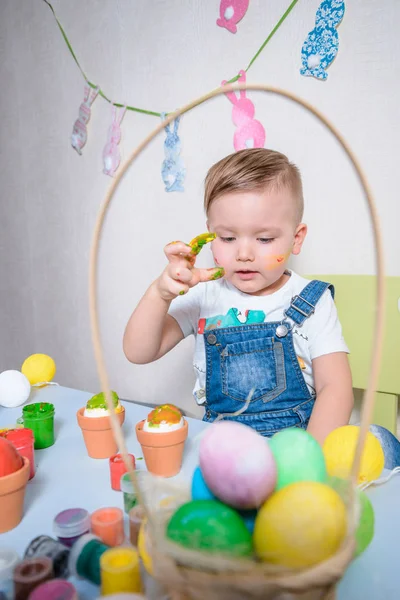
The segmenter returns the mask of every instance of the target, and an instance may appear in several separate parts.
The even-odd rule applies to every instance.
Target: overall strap
[[[290,318],[292,320],[299,326],[315,312],[315,308],[318,302],[326,290],[329,288],[333,299],[334,297],[334,286],[326,282],[316,280],[312,280],[301,292],[300,294],[295,296],[291,299],[291,303],[289,307],[285,312],[285,316]]]

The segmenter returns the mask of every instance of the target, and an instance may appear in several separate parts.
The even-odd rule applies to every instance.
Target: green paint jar
[[[130,478],[129,473],[125,473],[121,478],[120,483],[121,489],[123,493],[124,512],[128,515],[130,511],[137,503],[137,497],[132,483]]]
[[[17,420],[17,424],[23,424],[24,427],[32,430],[34,437],[34,449],[43,449],[52,446],[55,440],[54,435],[54,419],[55,409],[53,404],[49,403],[34,403],[23,406],[23,412],[22,417]]]
[[[72,547],[69,558],[69,571],[71,575],[83,578],[97,585],[101,585],[101,579],[100,558],[105,551],[110,548],[98,538],[91,534],[85,534],[78,539]]]

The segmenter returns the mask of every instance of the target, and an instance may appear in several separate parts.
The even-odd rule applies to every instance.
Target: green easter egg
[[[358,490],[358,495],[360,502],[360,506],[361,512],[359,524],[355,535],[356,541],[356,550],[355,555],[356,557],[363,553],[372,541],[374,534],[374,512],[372,504],[365,492]]]
[[[301,481],[309,481],[325,483],[327,479],[327,475],[324,455],[321,447],[312,435],[299,428],[288,428],[274,435],[269,441],[270,448],[274,456],[277,468],[277,477],[276,490],[280,490],[288,485]]]
[[[216,500],[194,500],[180,506],[171,518],[167,526],[167,538],[191,549],[222,553],[233,556],[248,556],[252,554],[252,537],[243,520],[235,510]]]
[[[354,490],[357,495],[360,505],[360,514],[359,523],[355,534],[356,544],[355,557],[360,556],[372,541],[374,534],[374,512],[372,504],[369,498],[365,492],[358,489]],[[351,482],[335,476],[330,476],[328,479],[328,483],[348,504],[350,491]]]

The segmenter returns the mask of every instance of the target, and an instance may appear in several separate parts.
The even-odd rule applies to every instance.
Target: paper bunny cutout
[[[112,104],[112,122],[108,132],[108,139],[103,151],[103,173],[112,177],[113,177],[120,164],[120,153],[118,145],[121,139],[121,131],[120,126],[126,112],[126,106],[117,110],[116,106]]]
[[[320,5],[317,11],[314,30],[310,31],[302,47],[302,67],[299,74],[306,76],[312,76],[318,79],[325,80],[328,75],[325,71],[333,61],[337,54],[339,45],[339,37],[336,28],[342,20],[345,12],[345,2],[342,0],[324,0]]]
[[[86,144],[87,138],[87,130],[86,126],[90,118],[91,112],[90,107],[97,96],[100,88],[91,89],[88,85],[85,85],[84,92],[84,100],[79,109],[79,118],[75,121],[71,138],[72,147],[81,155],[83,146]]]
[[[232,119],[237,128],[234,137],[234,147],[236,151],[248,148],[259,148],[264,147],[265,139],[265,130],[261,122],[254,119],[255,109],[251,100],[246,97],[246,90],[240,90],[239,99],[235,92],[228,92],[224,95],[233,103],[232,115]],[[239,82],[246,82],[246,73],[242,69],[239,73]],[[222,81],[222,85],[226,85],[227,81]]]
[[[164,142],[164,146],[165,158],[162,164],[161,172],[165,187],[165,192],[184,191],[183,183],[186,172],[183,162],[180,156],[181,148],[181,143],[178,134],[178,129],[180,117],[177,117],[174,121],[173,132],[171,128],[172,123],[168,125],[164,128],[167,136]],[[160,118],[164,121],[166,117],[166,113],[162,113]]]
[[[225,28],[232,33],[237,33],[237,23],[243,18],[247,11],[249,4],[249,0],[221,0],[220,5],[220,18],[218,18],[216,22],[218,26]]]

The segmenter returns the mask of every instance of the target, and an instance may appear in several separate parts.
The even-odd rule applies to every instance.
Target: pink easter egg
[[[273,455],[265,438],[249,427],[240,423],[231,421],[221,421],[210,426],[201,440],[199,454],[200,465],[203,476],[211,491],[222,501],[236,508],[243,509],[258,508],[273,491],[276,483],[276,466]]]

